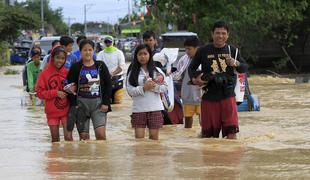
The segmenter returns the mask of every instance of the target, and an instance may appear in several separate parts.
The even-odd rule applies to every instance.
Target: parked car
[[[22,40],[21,42],[17,43],[15,43],[13,49],[12,47],[12,52],[10,58],[10,63],[13,64],[22,64],[26,63],[30,49],[30,47],[32,43],[32,41],[28,40]]]
[[[54,40],[60,40],[60,36],[51,36],[49,37],[43,37],[40,39],[39,40],[35,40],[32,44],[31,48],[32,50],[32,47],[36,45],[36,46],[40,46],[40,47],[42,51],[41,56],[41,60],[43,60],[44,56],[48,54],[49,50],[51,50],[52,46],[53,45],[51,45]],[[73,50],[72,50],[73,52],[79,49],[77,44],[76,43],[75,39],[74,38]],[[28,54],[29,56],[31,55],[29,54]]]
[[[181,31],[177,32],[169,32],[162,34],[161,35],[160,40],[161,38],[162,48],[179,48],[178,58],[177,59],[173,65],[175,68],[178,61],[185,53],[184,42],[187,38],[192,37],[198,37],[196,33],[184,31]]]
[[[135,49],[140,43],[140,42],[137,38],[129,37],[131,38],[127,38],[123,43],[123,49],[122,49],[125,56],[126,61],[131,61],[133,57],[133,54]]]

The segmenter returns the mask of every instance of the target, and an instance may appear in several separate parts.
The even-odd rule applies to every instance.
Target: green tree
[[[242,0],[220,0],[214,1],[184,0],[156,0],[142,0],[143,3],[150,5],[159,9],[160,15],[164,17],[160,19],[166,23],[174,23],[179,29],[193,31],[198,33],[200,39],[206,42],[210,41],[210,34],[213,23],[217,20],[224,20],[229,24],[231,33],[230,34],[230,42],[242,48],[247,47],[243,49],[243,54],[249,59],[255,62],[258,48],[264,44],[266,40],[276,42],[284,48],[284,50],[294,45],[298,36],[295,25],[301,23],[306,15],[304,13],[309,5],[308,0],[301,0],[297,1],[293,0],[254,0],[250,1]]]
[[[68,29],[68,27],[64,21],[63,22],[62,8],[59,8],[55,10],[52,9],[49,4],[49,0],[43,0],[44,6],[43,5],[44,16],[45,32],[50,31],[51,31],[54,29],[56,34],[66,34]],[[17,3],[17,5],[25,7],[29,12],[32,12],[36,14],[40,17],[41,13],[41,1],[39,0],[27,0],[27,1],[19,3]]]
[[[10,6],[4,6],[0,4],[0,41],[3,41],[12,42],[20,35],[20,31],[23,30],[37,29],[39,26],[39,18],[36,14],[32,13],[25,9],[20,7]]]
[[[75,33],[76,32],[83,33],[84,31],[84,24],[78,23],[73,23],[71,26],[71,32]]]
[[[310,30],[310,6],[308,6],[306,10],[303,12],[304,18],[301,22],[295,24],[294,26],[295,28],[293,29],[296,34],[298,35],[298,39],[296,39],[296,44],[298,44],[299,45],[301,50],[302,56],[307,56],[305,55],[309,52],[306,51],[306,47],[309,46]],[[298,68],[298,71],[302,71],[302,69],[305,63],[305,61],[301,61],[297,64]]]
[[[0,66],[5,64],[8,63],[8,58],[9,60],[8,53],[9,55],[8,50],[9,43],[11,43],[20,35],[20,31],[23,30],[35,29],[38,28],[37,23],[39,22],[39,18],[34,14],[20,7],[5,6],[2,4],[0,4]]]

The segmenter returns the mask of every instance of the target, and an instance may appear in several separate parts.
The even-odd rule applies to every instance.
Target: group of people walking
[[[135,138],[145,138],[145,128],[149,128],[149,138],[155,140],[159,139],[159,130],[163,125],[163,112],[165,108],[162,102],[161,95],[167,91],[166,75],[171,75],[173,79],[181,83],[181,94],[184,110],[186,128],[192,128],[194,114],[200,114],[201,137],[218,137],[221,130],[224,138],[235,139],[239,130],[236,103],[234,89],[236,82],[236,72],[245,72],[248,68],[240,54],[233,58],[237,52],[236,48],[226,43],[229,35],[229,28],[223,21],[219,21],[214,24],[212,31],[212,43],[199,47],[199,40],[195,37],[187,39],[184,43],[186,54],[179,60],[176,71],[171,74],[166,74],[165,69],[152,60],[153,55],[157,52],[155,36],[148,36],[148,31],[143,37],[144,43],[136,47],[131,64],[128,69],[127,73],[124,72],[125,60],[124,56],[120,50],[113,46],[113,37],[107,36],[104,40],[106,47],[94,58],[95,45],[92,41],[85,38],[79,42],[80,58],[73,62],[72,58],[65,45],[55,45],[50,54],[49,61],[39,74],[35,89],[37,96],[45,101],[45,111],[53,142],[59,141],[59,124],[63,125],[65,140],[71,141],[74,127],[78,130],[81,140],[89,139],[89,126],[91,118],[97,140],[106,140],[106,133],[107,113],[111,111],[111,103],[121,103],[124,91],[123,84],[125,84],[127,92],[133,101],[131,119],[131,125],[135,130]],[[124,75],[126,73],[126,82],[124,83]],[[69,56],[70,62],[67,62]]]

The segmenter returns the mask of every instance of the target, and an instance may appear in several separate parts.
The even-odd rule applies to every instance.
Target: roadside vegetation
[[[15,75],[20,73],[16,70],[8,69],[6,69],[4,73],[6,75]]]
[[[5,5],[4,3],[0,3],[0,66],[9,64],[9,59],[10,53],[9,48],[13,43],[21,34],[22,30],[31,30],[34,32],[39,32],[41,26],[40,17],[40,0],[28,0],[24,2],[17,3],[13,6]],[[67,29],[67,25],[63,22],[62,17],[62,9],[52,10],[50,6],[48,0],[44,0],[44,18],[47,30],[50,29],[54,29],[55,34],[64,34]]]
[[[148,16],[144,16],[145,26],[152,27],[159,34],[166,31],[168,24],[172,25],[173,29],[186,30],[198,33],[199,38],[205,42],[209,42],[211,29],[212,25],[215,21],[220,19],[228,22],[232,33],[230,34],[229,43],[234,44],[241,48],[243,55],[252,66],[256,64],[259,58],[257,52],[270,44],[278,46],[284,56],[281,58],[273,59],[274,69],[279,70],[287,68],[287,65],[291,65],[292,69],[297,73],[302,69],[303,63],[294,64],[295,59],[291,58],[290,50],[297,46],[304,55],[308,52],[304,51],[308,47],[310,31],[310,0],[261,0],[243,1],[239,0],[231,1],[227,0],[205,1],[183,0],[142,0],[143,3],[148,6]]]

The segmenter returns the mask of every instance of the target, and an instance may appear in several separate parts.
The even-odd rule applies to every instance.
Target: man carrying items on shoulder
[[[97,59],[99,61],[103,61],[106,65],[108,68],[112,78],[112,103],[115,104],[120,104],[123,98],[124,93],[123,84],[124,76],[123,78],[125,65],[125,58],[123,52],[114,46],[113,43],[114,40],[112,36],[107,36],[104,38],[104,42],[106,47],[100,52],[99,53]]]
[[[238,122],[237,109],[234,90],[237,78],[235,70],[240,73],[245,72],[248,67],[242,57],[237,53],[237,59],[231,58],[236,56],[237,49],[234,47],[226,44],[229,36],[229,29],[226,23],[222,21],[217,21],[213,26],[211,34],[213,41],[211,44],[199,48],[194,58],[189,66],[188,71],[190,77],[193,84],[203,86],[205,91],[202,98],[201,107],[201,126],[202,128],[201,133],[202,137],[208,137],[206,138],[214,137],[218,138],[221,130],[222,130],[222,137],[227,137],[227,139],[236,139],[236,135],[239,131]],[[202,72],[197,70],[200,64],[202,68]]]

